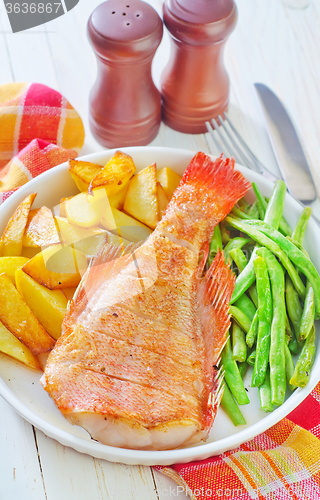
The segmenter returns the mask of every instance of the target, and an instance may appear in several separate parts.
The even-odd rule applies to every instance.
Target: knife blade
[[[279,99],[266,85],[259,83],[255,83],[254,85],[258,94],[266,120],[268,135],[281,173],[290,194],[305,205],[316,199],[317,194],[307,161],[299,138],[292,122],[285,108]]]

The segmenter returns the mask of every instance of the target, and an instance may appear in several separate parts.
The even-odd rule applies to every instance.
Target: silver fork
[[[218,116],[220,124],[214,118],[211,122],[206,121],[206,126],[209,133],[217,148],[225,153],[225,155],[232,156],[234,157],[236,162],[246,167],[259,173],[274,183],[281,178],[269,171],[260,161],[255,155],[246,143],[226,113]],[[320,218],[313,213],[312,217],[320,226]],[[296,199],[296,200],[303,209],[307,205]]]
[[[223,116],[219,115],[218,117],[220,124],[213,118],[210,122],[206,122],[207,129],[218,150],[224,151],[225,155],[232,156],[234,157],[236,162],[246,167],[259,173],[273,182],[279,179],[279,178],[267,169],[254,154],[239,133],[227,114],[223,112]]]

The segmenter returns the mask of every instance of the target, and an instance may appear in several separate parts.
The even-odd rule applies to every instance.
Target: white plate
[[[104,445],[92,440],[86,431],[67,422],[39,383],[40,375],[0,353],[0,393],[13,408],[28,421],[47,435],[66,445],[95,457],[128,464],[155,465],[166,465],[204,459],[234,448],[264,431],[279,421],[301,403],[320,379],[320,336],[317,335],[318,349],[309,384],[303,389],[297,389],[292,395],[288,394],[288,398],[283,405],[268,415],[259,409],[258,390],[250,388],[250,373],[246,377],[245,382],[251,403],[241,408],[247,422],[246,426],[235,427],[220,408],[207,443],[183,449],[166,451],[145,451],[127,450]],[[0,235],[14,210],[25,197],[32,192],[38,192],[34,207],[45,205],[51,208],[59,203],[60,199],[78,193],[68,171],[67,164],[65,163],[34,179],[14,193],[0,208]],[[195,152],[176,149],[144,147],[121,148],[133,157],[138,170],[156,161],[158,168],[169,166],[181,175]],[[314,222],[310,221],[307,228],[305,239],[305,245],[316,268],[320,271],[320,237],[319,230]],[[243,167],[238,168],[250,181],[256,181],[264,195],[271,195],[272,183],[259,175]],[[292,227],[301,211],[300,205],[287,194],[284,215]],[[114,154],[115,150],[110,150],[89,155],[82,159],[103,164]]]

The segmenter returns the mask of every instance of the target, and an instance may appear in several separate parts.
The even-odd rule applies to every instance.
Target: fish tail
[[[215,226],[228,214],[234,205],[247,191],[251,185],[240,172],[234,170],[235,162],[233,158],[224,159],[223,155],[214,161],[206,154],[199,152],[192,159],[170,201],[158,228],[167,232],[175,233],[179,237],[195,244],[198,248],[211,237]],[[171,229],[172,225],[177,229]]]

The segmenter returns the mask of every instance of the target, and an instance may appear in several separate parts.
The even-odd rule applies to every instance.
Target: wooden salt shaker
[[[206,132],[205,121],[216,117],[227,109],[229,96],[229,80],[223,61],[223,52],[225,43],[235,26],[237,18],[237,10],[234,0],[165,0],[163,7],[163,20],[171,36],[171,57],[161,76],[161,89],[163,101],[163,119],[165,123],[175,130],[187,133],[201,133]]]
[[[161,41],[163,33],[163,27],[161,19],[151,6],[140,0],[107,0],[94,10],[88,22],[88,36],[97,58],[98,68],[97,78],[90,94],[90,126],[93,134],[100,143],[110,148],[123,146],[146,145],[157,135],[161,120],[161,96],[153,82],[151,74],[151,66],[153,57]]]

